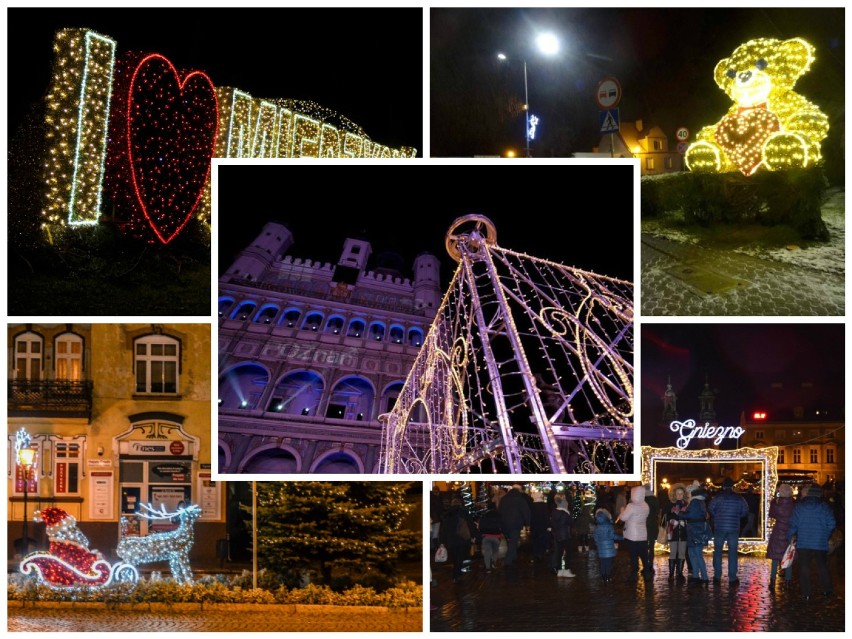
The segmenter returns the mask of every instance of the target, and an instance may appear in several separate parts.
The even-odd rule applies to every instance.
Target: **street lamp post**
[[[23,519],[21,556],[24,557],[28,552],[28,490],[30,473],[35,461],[36,451],[34,447],[28,445],[17,449],[17,460],[20,467],[21,465],[24,482],[24,508]]]
[[[527,159],[531,157],[530,144],[530,109],[528,91],[528,81],[527,62],[525,57],[523,59],[525,100],[524,104],[525,116],[525,133],[526,155]],[[536,37],[536,44],[540,52],[546,55],[554,55],[558,53],[560,48],[559,41],[553,33],[542,33]],[[505,61],[509,58],[504,53],[497,53],[498,60]]]

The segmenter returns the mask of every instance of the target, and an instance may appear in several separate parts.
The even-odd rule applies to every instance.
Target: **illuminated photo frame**
[[[660,448],[642,445],[642,482],[656,487],[657,464],[664,462],[715,463],[728,461],[761,464],[763,508],[762,535],[757,539],[740,539],[738,547],[740,552],[748,554],[755,553],[765,553],[771,530],[770,519],[768,515],[770,502],[776,491],[778,479],[777,470],[778,447],[753,448],[747,447],[731,450],[704,449],[696,450],[684,450],[676,447]]]

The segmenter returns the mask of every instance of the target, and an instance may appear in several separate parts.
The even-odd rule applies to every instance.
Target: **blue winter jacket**
[[[748,514],[748,506],[744,498],[737,494],[733,493],[730,489],[726,489],[714,497],[710,503],[709,510],[713,518],[713,528],[716,533],[740,532],[740,523],[740,519]]]
[[[836,526],[836,521],[831,508],[818,497],[804,497],[796,506],[790,524],[788,532],[788,540],[797,534],[797,548],[828,551],[828,540]]]
[[[616,535],[614,527],[611,518],[599,512],[595,520],[596,526],[593,535],[597,549],[598,558],[611,558],[616,556],[616,552],[614,542],[621,537]]]
[[[703,498],[693,497],[690,501],[685,512],[679,514],[679,518],[687,521],[687,546],[706,546],[710,538],[709,527],[706,518],[707,507]]]

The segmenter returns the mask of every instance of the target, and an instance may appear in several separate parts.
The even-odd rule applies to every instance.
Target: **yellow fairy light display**
[[[733,104],[723,119],[714,125],[704,127],[686,153],[686,164],[691,171],[716,172],[740,171],[749,176],[759,169],[776,170],[807,167],[821,160],[820,144],[828,132],[828,118],[820,109],[793,90],[796,81],[809,70],[814,60],[814,48],[804,40],[795,38],[784,41],[760,37],[738,47],[731,56],[720,61],[715,67],[714,76],[717,85],[731,97]]]
[[[741,553],[765,553],[773,522],[768,515],[770,502],[775,494],[778,482],[777,467],[779,447],[771,446],[760,448],[745,447],[733,450],[706,449],[692,450],[685,450],[677,447],[661,448],[641,446],[642,462],[641,477],[642,483],[657,486],[660,475],[656,466],[661,463],[730,463],[734,462],[759,464],[762,481],[763,523],[761,538],[756,540],[740,539],[738,548]]]
[[[45,207],[42,212],[42,226],[49,232],[50,226],[94,224],[99,218],[106,149],[108,123],[116,42],[92,31],[81,29],[66,29],[58,32],[54,41],[55,63],[50,86],[46,98],[46,116],[48,152],[44,169],[47,194]]]
[[[64,29],[56,33],[54,45],[55,58],[53,75],[46,100],[48,151],[44,169],[46,196],[41,225],[52,243],[54,231],[67,225],[90,225],[99,222],[115,69],[116,41],[87,29]],[[318,157],[343,158],[414,158],[417,152],[413,147],[392,148],[373,142],[360,127],[345,117],[310,101],[259,99],[235,88],[217,87],[219,126],[213,157],[262,158]],[[211,198],[209,178],[193,214],[203,222],[209,222]]]

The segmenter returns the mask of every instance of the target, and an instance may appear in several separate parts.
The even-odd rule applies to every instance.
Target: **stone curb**
[[[287,614],[318,612],[346,611],[395,615],[422,615],[422,607],[390,608],[383,606],[371,606],[357,605],[349,606],[306,604],[248,604],[204,603],[204,610],[253,611],[271,611]],[[7,602],[8,608],[74,609],[95,610],[111,608],[117,610],[134,610],[147,613],[149,609],[147,602],[134,604],[122,603],[117,605],[100,602],[61,602],[41,601],[33,603],[15,600]],[[180,603],[168,604],[156,602],[150,604],[150,612],[202,612],[200,603]]]

